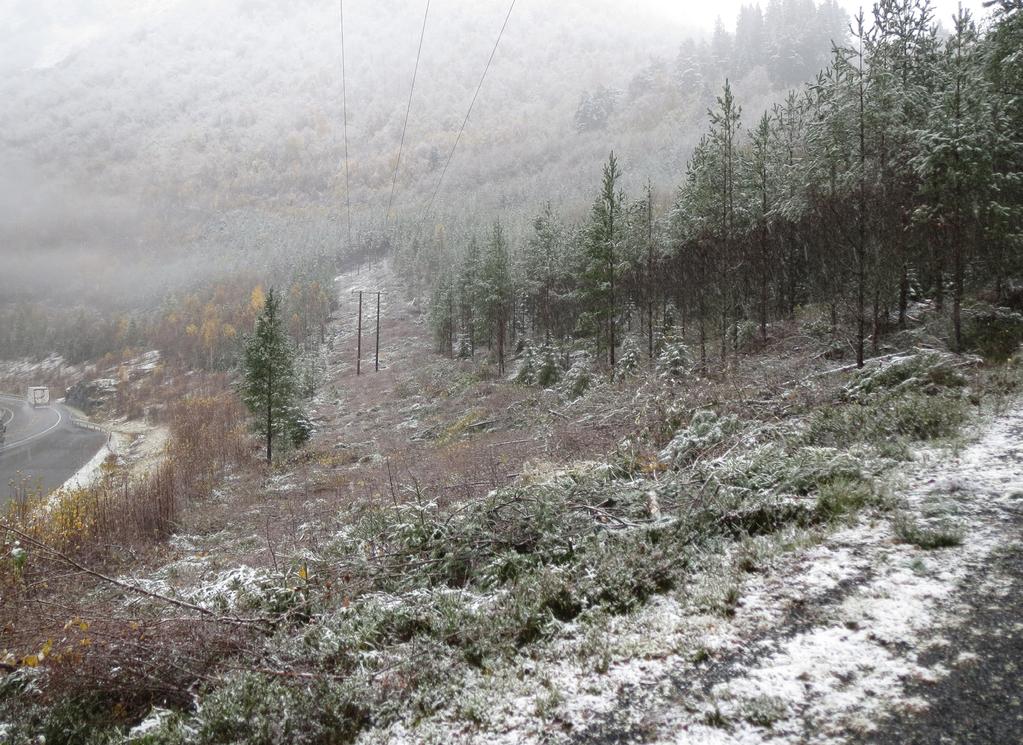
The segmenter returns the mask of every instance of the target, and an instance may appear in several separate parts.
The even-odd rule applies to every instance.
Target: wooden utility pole
[[[358,315],[357,348],[357,376],[361,375],[361,343],[362,321],[362,309],[363,291],[358,291]]]
[[[358,295],[357,368],[357,376],[361,375],[361,353],[362,331],[363,309],[363,296],[366,294],[371,295],[376,294],[376,319],[375,344],[374,367],[375,371],[379,371],[380,336],[381,314],[381,298],[384,293],[382,291],[366,290],[353,290],[352,293]]]
[[[375,371],[379,371],[380,330],[380,318],[381,296],[382,293],[378,291],[376,294],[377,301],[376,306],[376,331],[375,354]]]

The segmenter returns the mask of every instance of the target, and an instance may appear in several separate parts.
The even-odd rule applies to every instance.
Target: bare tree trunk
[[[497,341],[498,351],[499,373],[503,377],[505,370],[505,345],[506,321],[503,314],[498,323]]]
[[[899,300],[898,323],[900,329],[906,328],[909,292],[910,288],[907,262],[903,260],[901,268],[899,287]],[[905,251],[905,246],[902,250]]]
[[[872,313],[872,353],[876,355],[879,349],[879,340],[881,332],[880,299],[880,295],[879,290],[875,287],[873,298]]]
[[[962,250],[961,241],[957,235],[954,242],[952,254],[953,264],[953,328],[954,338],[953,349],[957,354],[961,354],[963,349],[962,336],[961,311],[964,284]],[[959,218],[957,207],[956,222]]]
[[[856,362],[858,367],[862,368],[864,364],[866,268],[866,175],[865,171],[866,165],[865,97],[862,40],[862,27],[861,29],[859,59],[859,76],[858,80],[859,104],[859,159],[860,163],[859,184],[858,234],[856,255],[857,269],[857,329]]]
[[[654,304],[653,249],[652,226],[652,186],[648,180],[647,193],[647,271],[646,281],[647,303],[648,356],[652,363],[654,357],[654,339],[653,324]]]

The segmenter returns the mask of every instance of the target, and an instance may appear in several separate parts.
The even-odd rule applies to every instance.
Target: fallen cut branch
[[[855,362],[854,363],[836,368],[832,368],[812,374],[809,377],[813,378],[854,371],[860,368]],[[865,368],[873,364],[878,363],[899,357],[905,356],[906,352],[898,352],[878,357],[869,358],[864,361],[863,367]]]
[[[485,447],[491,447],[489,448],[504,446],[514,445],[519,444],[530,443],[534,441],[533,439],[521,439],[517,440],[507,441],[489,444]]]
[[[0,531],[8,531],[26,543],[48,554],[71,567],[78,573],[84,574],[121,589],[139,595],[198,614],[208,621],[229,625],[268,628],[273,626],[273,619],[263,618],[246,618],[221,616],[204,607],[162,594],[106,575],[79,562],[63,552],[4,522],[0,522]]]
[[[593,505],[582,504],[573,506],[574,509],[587,511],[608,521],[614,522],[624,528],[636,528],[641,527],[640,523],[630,521]]]

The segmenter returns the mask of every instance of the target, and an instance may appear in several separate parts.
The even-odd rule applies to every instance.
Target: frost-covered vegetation
[[[469,132],[457,128],[483,4],[452,2],[450,33],[464,36],[445,85],[426,44],[418,132],[385,101],[407,64],[354,63],[350,131],[336,139],[334,32],[310,39],[303,30],[332,28],[322,4],[239,0],[213,6],[175,0],[159,22],[117,31],[124,53],[113,65],[88,45],[74,56],[5,78],[0,91],[36,114],[1,118],[20,173],[63,182],[17,213],[9,277],[27,278],[0,299],[0,346],[60,363],[18,362],[19,375],[73,376],[98,415],[169,424],[164,464],[137,475],[110,462],[94,483],[50,498],[21,489],[0,518],[0,740],[12,742],[176,745],[612,741],[709,731],[708,741],[844,737],[854,710],[922,676],[920,629],[1016,525],[1023,327],[1019,89],[1023,9],[1003,0],[980,23],[962,10],[943,34],[927,1],[881,0],[850,29],[834,1],[782,0],[743,10],[735,30],[675,47],[641,12],[609,2],[606,33],[563,34],[565,21],[593,4],[574,0],[516,15]],[[117,267],[117,278],[144,277],[113,298],[77,264],[127,255],[123,246],[101,253],[118,225],[140,260]],[[351,17],[358,42],[418,30],[391,0]],[[36,251],[74,278],[53,288],[61,303],[41,304]],[[257,465],[237,393],[259,417],[265,456]],[[43,206],[86,182],[95,192],[42,221]],[[208,45],[220,51],[203,84],[176,69],[210,59]],[[173,70],[134,63],[165,47],[177,54]],[[370,366],[366,294],[376,300],[375,364]],[[408,133],[408,153],[393,166],[389,142]],[[453,137],[465,149],[449,174],[445,152]],[[967,445],[974,424],[987,429],[981,447]],[[68,94],[78,85],[97,91],[95,102]],[[265,111],[238,102],[261,94]],[[145,209],[120,211],[141,193]],[[740,99],[755,115],[746,129]]]
[[[899,357],[876,368],[858,373],[842,392],[850,404],[844,407],[825,408],[811,417],[806,435],[809,441],[834,445],[844,445],[856,441],[885,442],[890,447],[909,440],[927,440],[949,436],[955,433],[967,418],[970,404],[967,380],[961,370],[976,362],[934,352],[924,352]]]
[[[699,591],[719,569],[716,557],[732,556],[740,572],[757,572],[759,554],[795,549],[866,511],[893,507],[883,473],[892,466],[890,442],[954,434],[956,427],[864,434],[852,413],[863,407],[915,410],[927,398],[947,404],[947,391],[982,385],[971,366],[957,367],[954,358],[925,351],[896,357],[886,366],[851,376],[828,403],[830,443],[820,442],[821,418],[809,408],[779,423],[701,409],[672,409],[665,420],[669,437],[658,454],[644,435],[622,442],[606,460],[565,467],[536,467],[478,501],[450,503],[410,482],[396,501],[352,505],[330,521],[339,528],[268,570],[241,567],[210,574],[201,555],[158,570],[143,582],[126,580],[149,594],[117,591],[137,624],[161,615],[169,599],[210,613],[206,623],[240,627],[245,651],[224,656],[197,684],[195,706],[155,706],[137,726],[118,725],[106,702],[57,691],[74,683],[74,672],[56,662],[69,651],[59,642],[6,678],[5,685],[22,692],[2,709],[10,742],[27,742],[38,732],[59,733],[55,741],[178,743],[318,743],[351,741],[427,721],[452,720],[483,733],[495,724],[488,710],[500,701],[473,698],[481,677],[494,683],[569,644],[600,670],[600,653],[585,641],[600,639],[613,624],[662,597],[678,597],[727,619],[742,596],[742,575],[723,576],[719,591]],[[920,527],[897,515],[899,539],[930,548],[956,544],[954,531]],[[71,717],[83,721],[82,740],[68,739]],[[675,385],[651,373],[658,388]],[[32,549],[17,571],[37,560]],[[194,575],[193,585],[174,580]]]

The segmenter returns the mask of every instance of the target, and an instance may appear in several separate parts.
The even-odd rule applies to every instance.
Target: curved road
[[[90,460],[107,441],[104,433],[76,427],[72,422],[72,415],[66,408],[58,404],[37,408],[30,407],[24,399],[0,394],[0,424],[6,424],[7,429],[5,443],[0,449],[0,505],[7,501],[18,484],[28,483],[33,490],[51,491],[60,486]]]

